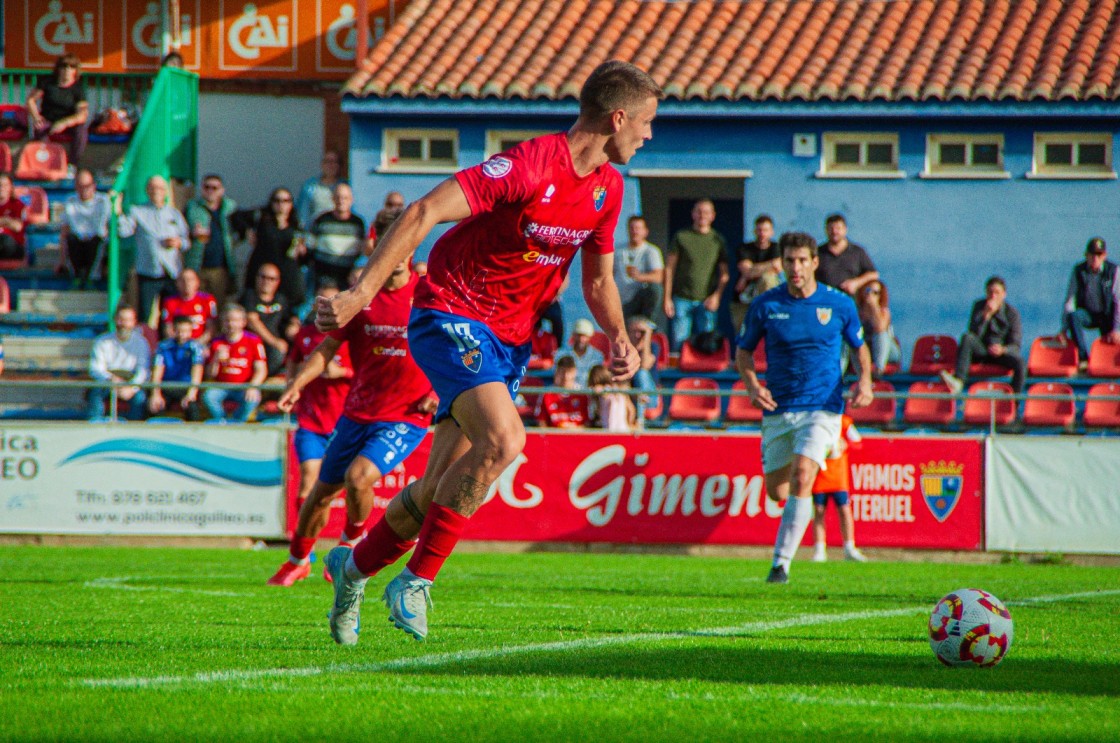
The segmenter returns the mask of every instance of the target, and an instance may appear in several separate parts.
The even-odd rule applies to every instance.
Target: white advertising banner
[[[1120,438],[1013,436],[998,436],[988,439],[986,510],[986,548],[992,550],[1094,553],[1120,553]]]
[[[147,425],[76,424],[72,425],[17,425],[0,426],[0,533],[226,536],[277,537],[284,535],[286,429],[271,426]]]

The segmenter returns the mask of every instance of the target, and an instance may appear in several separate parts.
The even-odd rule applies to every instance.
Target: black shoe
[[[768,583],[783,584],[788,583],[788,575],[784,567],[780,566],[774,566],[771,569],[767,577],[766,582]]]

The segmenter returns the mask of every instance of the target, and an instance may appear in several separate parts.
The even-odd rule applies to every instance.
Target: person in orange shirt
[[[830,498],[835,502],[837,508],[844,551],[845,559],[864,563],[868,559],[856,548],[854,540],[854,521],[850,499],[850,478],[849,449],[858,448],[862,439],[849,416],[843,414],[839,438],[827,456],[827,467],[821,469],[814,482],[812,490],[814,502],[814,530],[815,544],[813,562],[823,562],[827,561],[826,546],[825,517],[827,503]]]

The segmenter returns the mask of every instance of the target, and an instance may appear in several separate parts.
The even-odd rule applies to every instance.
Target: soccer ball
[[[1010,649],[1013,638],[1013,625],[1011,614],[1000,600],[991,594],[979,589],[966,588],[954,591],[941,599],[933,609],[929,622],[930,645],[938,660],[948,666],[994,666],[1002,660]]]

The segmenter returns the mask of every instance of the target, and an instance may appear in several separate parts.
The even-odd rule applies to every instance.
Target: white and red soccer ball
[[[966,588],[954,591],[940,600],[932,611],[929,622],[930,645],[938,660],[948,666],[973,666],[988,667],[996,665],[1005,657],[1011,646],[1013,638],[1013,625],[1011,614],[1000,600],[991,594],[979,589]]]

